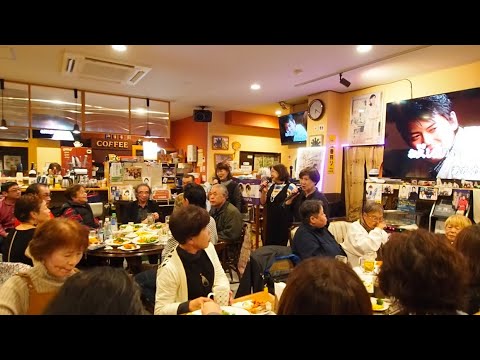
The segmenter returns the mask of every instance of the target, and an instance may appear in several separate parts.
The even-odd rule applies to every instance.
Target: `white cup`
[[[228,306],[229,304],[230,292],[230,286],[218,285],[213,288],[213,292],[209,293],[208,296],[210,298],[213,296],[214,301],[219,305],[222,306]]]

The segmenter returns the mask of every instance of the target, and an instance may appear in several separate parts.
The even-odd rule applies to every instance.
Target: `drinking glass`
[[[348,264],[348,260],[346,256],[341,255],[337,255],[336,254],[335,259],[346,264]]]

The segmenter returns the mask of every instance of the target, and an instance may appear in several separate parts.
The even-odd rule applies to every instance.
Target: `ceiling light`
[[[261,89],[261,86],[259,84],[255,83],[250,86],[251,90],[257,90]]]
[[[281,110],[277,110],[276,112],[275,110],[275,114],[278,116],[279,116],[283,113],[282,112]]]
[[[364,53],[368,52],[372,49],[372,45],[358,45],[356,49],[358,53]]]
[[[339,82],[346,87],[349,87],[351,84],[351,82],[346,79],[342,77],[342,73],[339,74],[340,80]]]
[[[147,97],[146,101],[146,105],[147,109],[146,111],[147,115],[146,126],[145,138],[152,138],[151,133],[149,129],[149,100]]]
[[[76,134],[80,134],[80,132],[79,125],[77,124],[75,124],[73,129],[72,132],[72,133]]]
[[[4,118],[4,79],[0,79],[0,86],[2,99],[1,104],[1,121],[0,130],[6,130],[8,129],[6,121]]]
[[[80,129],[77,121],[78,111],[76,111],[75,114],[75,124],[72,131],[73,134],[80,134]],[[76,104],[76,108],[78,104],[77,101],[78,97],[78,93],[77,89],[74,89],[74,96]]]
[[[116,51],[123,52],[127,50],[127,47],[124,45],[112,45],[112,48]]]

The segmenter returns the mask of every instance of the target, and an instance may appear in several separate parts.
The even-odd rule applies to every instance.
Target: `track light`
[[[80,134],[80,129],[77,120],[77,113],[78,115],[77,106],[77,102],[78,96],[77,89],[74,89],[74,97],[76,102],[75,113],[75,123],[74,127],[72,131],[73,134]]]
[[[4,79],[0,79],[0,86],[2,99],[1,104],[1,121],[0,130],[6,130],[8,129],[6,121],[4,118]]]
[[[351,84],[351,82],[346,79],[342,77],[342,73],[339,74],[340,80],[339,82],[346,87],[349,87]]]
[[[150,102],[148,98],[146,100],[147,113],[146,126],[146,131],[144,137],[147,138],[152,138],[151,133],[149,129],[149,108]]]

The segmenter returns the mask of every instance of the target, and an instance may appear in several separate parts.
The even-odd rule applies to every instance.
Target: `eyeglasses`
[[[206,287],[206,288],[210,286],[210,282],[209,281],[202,273],[200,273],[201,281],[203,286]]]
[[[367,217],[374,221],[378,222],[382,222],[384,219],[383,217],[379,217],[367,215]]]

